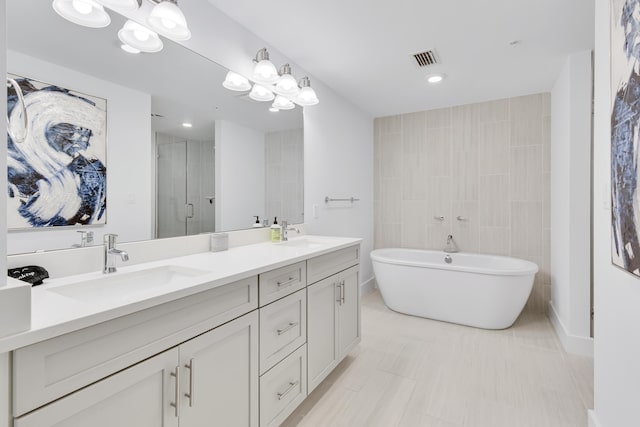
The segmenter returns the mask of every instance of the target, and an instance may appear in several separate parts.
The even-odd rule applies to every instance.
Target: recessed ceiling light
[[[443,74],[432,74],[427,76],[427,81],[432,84],[440,83],[444,78],[446,76]]]
[[[122,44],[121,47],[122,50],[128,53],[133,54],[137,54],[141,53],[141,51],[127,44]]]
[[[181,124],[183,125],[182,126],[186,128],[192,128],[193,125],[190,123],[186,122]]]

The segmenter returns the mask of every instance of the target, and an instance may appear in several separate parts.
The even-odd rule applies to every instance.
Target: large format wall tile
[[[535,261],[541,267],[528,305],[528,310],[545,311],[549,299],[550,171],[550,95],[545,93],[376,119],[374,125],[374,167],[376,247],[393,247],[398,246],[441,250],[448,235],[452,233],[460,250],[518,257]],[[433,218],[443,216],[443,221]]]

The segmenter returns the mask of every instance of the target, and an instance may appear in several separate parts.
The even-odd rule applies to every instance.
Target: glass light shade
[[[265,102],[274,100],[275,96],[272,91],[258,84],[255,84],[249,95],[250,98],[256,101]]]
[[[253,73],[253,79],[262,83],[275,83],[279,78],[276,68],[270,60],[264,59],[261,60],[255,65]]]
[[[297,103],[303,106],[312,106],[318,104],[319,100],[315,92],[312,88],[307,86],[308,87],[302,87],[296,99]]]
[[[118,33],[118,37],[121,42],[143,52],[153,53],[161,51],[163,48],[163,43],[156,33],[145,27],[129,19]]]
[[[103,5],[107,7],[124,11],[133,11],[138,9],[139,5],[137,0],[100,0]]]
[[[290,110],[295,108],[295,105],[288,99],[283,96],[279,95],[275,97],[275,101],[273,102],[272,107],[281,110]]]
[[[233,91],[247,91],[251,89],[251,85],[249,81],[244,77],[234,72],[230,71],[227,74],[225,79],[223,83],[223,87]]]
[[[294,77],[290,74],[283,74],[279,79],[276,85],[276,87],[281,94],[291,96],[298,94],[299,90],[300,90],[296,81]]]
[[[52,4],[53,9],[62,17],[76,24],[92,28],[102,28],[108,26],[111,21],[110,17],[101,5],[93,0],[54,0]]]
[[[125,43],[124,42],[121,46],[121,49],[126,52],[132,54],[138,54],[142,52],[140,50],[130,46]]]
[[[183,41],[191,38],[191,33],[187,25],[186,18],[178,6],[171,2],[165,0],[155,5],[148,18],[148,22],[152,29],[158,33],[166,37],[176,41]]]

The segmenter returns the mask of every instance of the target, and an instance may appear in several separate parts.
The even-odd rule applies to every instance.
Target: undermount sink
[[[315,236],[302,236],[304,237],[293,238],[287,241],[281,242],[280,245],[290,247],[309,249],[315,249],[326,245],[332,243],[332,239],[325,239]]]
[[[189,268],[185,267],[168,265],[130,272],[114,273],[107,275],[66,284],[62,283],[56,286],[48,288],[47,291],[87,303],[125,303],[156,295],[185,281],[208,273],[208,271]]]

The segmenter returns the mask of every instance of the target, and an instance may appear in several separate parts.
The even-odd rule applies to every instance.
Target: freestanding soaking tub
[[[389,248],[373,250],[371,254],[375,276],[384,302],[391,309],[398,312],[427,318],[487,329],[505,329],[513,324],[522,310],[530,294],[538,266],[531,262],[519,259],[499,256],[465,253],[454,253],[450,254],[440,251]]]

